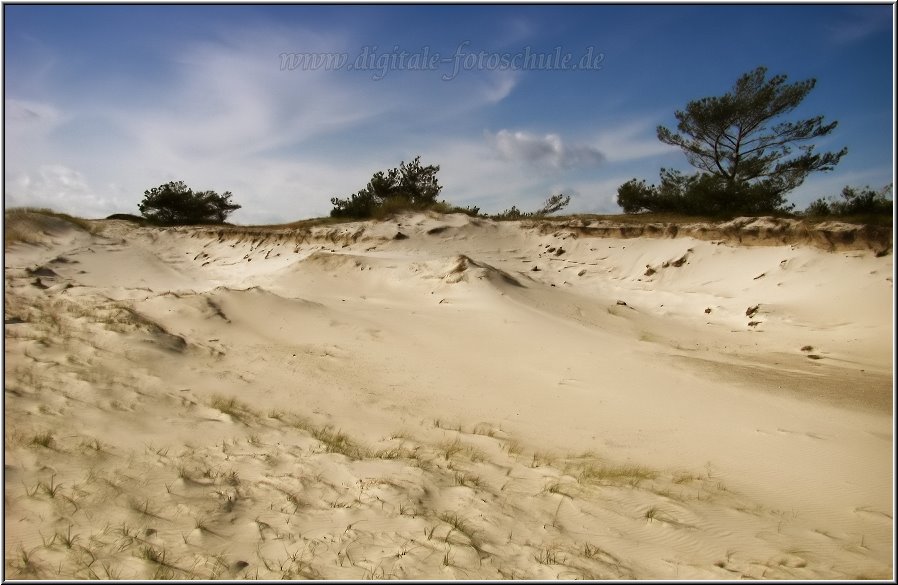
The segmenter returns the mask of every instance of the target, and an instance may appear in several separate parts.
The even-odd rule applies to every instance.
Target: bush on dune
[[[868,187],[860,188],[848,186],[844,187],[841,193],[842,199],[820,198],[812,202],[804,212],[806,216],[814,218],[829,217],[876,216],[892,216],[894,204],[893,199],[889,197],[893,186],[890,184],[878,190]]]
[[[142,225],[147,223],[145,218],[131,214],[121,213],[110,214],[106,219],[117,220],[123,220]]]
[[[558,194],[548,197],[541,208],[531,212],[520,211],[516,206],[494,215],[481,214],[479,206],[459,207],[437,198],[442,188],[437,178],[439,165],[422,165],[418,155],[410,163],[402,162],[399,167],[375,173],[365,188],[347,198],[331,198],[333,208],[330,213],[331,218],[360,219],[385,219],[402,212],[427,210],[442,213],[462,213],[472,217],[488,217],[495,220],[517,220],[544,217],[565,208],[570,203],[570,196]]]
[[[138,206],[141,213],[149,223],[165,226],[199,224],[222,224],[231,213],[242,207],[231,201],[232,193],[226,192],[221,195],[213,191],[201,191],[195,192],[181,181],[173,181],[145,191],[143,200]]]
[[[399,167],[375,173],[365,188],[347,198],[331,198],[333,208],[329,214],[335,218],[366,219],[372,218],[381,219],[406,211],[416,211],[431,210],[443,213],[464,213],[476,217],[479,213],[479,207],[456,207],[444,201],[438,201],[437,197],[442,189],[436,176],[440,165],[422,165],[419,155],[409,163],[402,162]]]

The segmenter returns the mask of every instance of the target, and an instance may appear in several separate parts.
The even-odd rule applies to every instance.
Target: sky
[[[619,213],[616,188],[633,177],[657,183],[661,167],[691,171],[683,152],[657,140],[657,126],[677,127],[674,114],[692,100],[726,93],[741,75],[761,65],[793,82],[814,78],[817,86],[787,120],[822,115],[839,126],[815,143],[818,152],[849,149],[834,172],[813,174],[788,197],[800,210],[820,196],[837,196],[845,185],[881,187],[893,182],[893,5],[455,5],[321,6],[299,5],[6,5],[4,13],[4,205],[44,206],[88,217],[135,212],[145,190],[180,179],[196,190],[230,191],[242,207],[230,220],[240,224],[278,223],[328,215],[332,197],[346,197],[364,187],[372,174],[414,159],[440,166],[441,199],[495,213],[514,205],[525,210],[538,208],[549,194],[561,192],[572,196],[568,212]]]

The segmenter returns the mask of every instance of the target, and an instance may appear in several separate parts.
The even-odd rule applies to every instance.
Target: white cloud
[[[117,199],[98,195],[91,187],[86,178],[81,172],[63,165],[40,165],[33,174],[17,173],[8,179],[6,185],[7,205],[11,207],[20,206],[48,207],[57,210],[89,217],[101,217],[109,214],[109,209],[114,209],[117,203]]]
[[[560,176],[556,173],[547,173],[539,167],[529,166],[510,168],[506,161],[496,155],[493,147],[490,143],[465,140],[435,143],[428,155],[441,165],[440,181],[445,187],[441,195],[455,205],[478,205],[484,213],[497,213],[514,205],[525,211],[535,210],[542,206],[548,196],[557,193],[571,194],[571,203],[565,212],[620,213],[620,208],[616,205],[617,188],[632,177],[615,172],[613,177],[588,178],[592,171],[586,168],[583,172],[587,177]],[[578,174],[571,170],[570,175]]]
[[[603,152],[594,147],[586,145],[566,145],[560,136],[552,133],[541,136],[522,131],[512,131],[504,129],[494,134],[487,134],[487,139],[502,158],[506,160],[544,165],[558,169],[587,168],[600,166],[605,160],[605,156]]]
[[[542,173],[511,172],[506,163],[494,155],[490,147],[481,140],[453,140],[439,143],[435,142],[429,151],[434,161],[440,165],[440,181],[444,188],[440,195],[455,205],[476,205],[481,207],[483,212],[497,212],[514,205],[520,207],[528,205],[528,199],[544,198],[542,191],[545,180]]]

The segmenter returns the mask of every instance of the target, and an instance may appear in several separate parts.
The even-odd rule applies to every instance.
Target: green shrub
[[[625,213],[679,213],[706,216],[731,216],[739,214],[751,215],[786,212],[792,207],[786,204],[781,190],[767,181],[731,183],[716,175],[702,172],[691,175],[684,175],[680,171],[661,168],[659,186],[647,185],[644,180],[632,179],[619,187],[617,201]]]
[[[437,204],[436,198],[442,188],[439,184],[436,175],[440,168],[438,165],[421,166],[420,155],[409,163],[402,162],[400,167],[375,173],[365,188],[345,199],[331,198],[333,208],[330,213],[331,217],[339,217],[359,219],[380,218],[406,210],[422,210],[431,208]]]
[[[839,216],[837,217],[854,216],[891,216],[893,212],[893,201],[889,196],[892,190],[892,185],[890,184],[877,191],[869,187],[860,188],[848,186],[844,187],[841,193],[842,200],[820,198],[812,202],[804,212],[805,216],[814,217]]]
[[[231,201],[232,193],[226,191],[222,196],[213,191],[194,192],[181,181],[173,181],[145,191],[143,200],[138,206],[141,213],[148,222],[159,225],[221,224],[225,222],[227,216],[242,206]]]
[[[823,217],[832,215],[832,210],[827,200],[823,198],[819,198],[811,203],[805,211],[805,215],[811,217]]]
[[[142,224],[140,225],[147,223],[145,219],[142,217],[131,214],[119,213],[109,215],[105,219],[117,220],[121,220],[128,221],[133,223]]]
[[[532,213],[523,212],[513,205],[512,207],[490,217],[495,220],[518,220],[527,218],[532,216]]]

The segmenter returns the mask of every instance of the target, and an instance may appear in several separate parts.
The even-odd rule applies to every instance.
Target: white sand
[[[693,238],[603,238],[453,216],[417,215],[386,222],[316,227],[306,234],[284,230],[148,229],[117,221],[99,221],[100,234],[59,229],[41,245],[14,244],[6,254],[5,561],[8,578],[394,578],[890,579],[893,574],[892,255],[865,250],[826,251],[807,245],[738,246]]]

